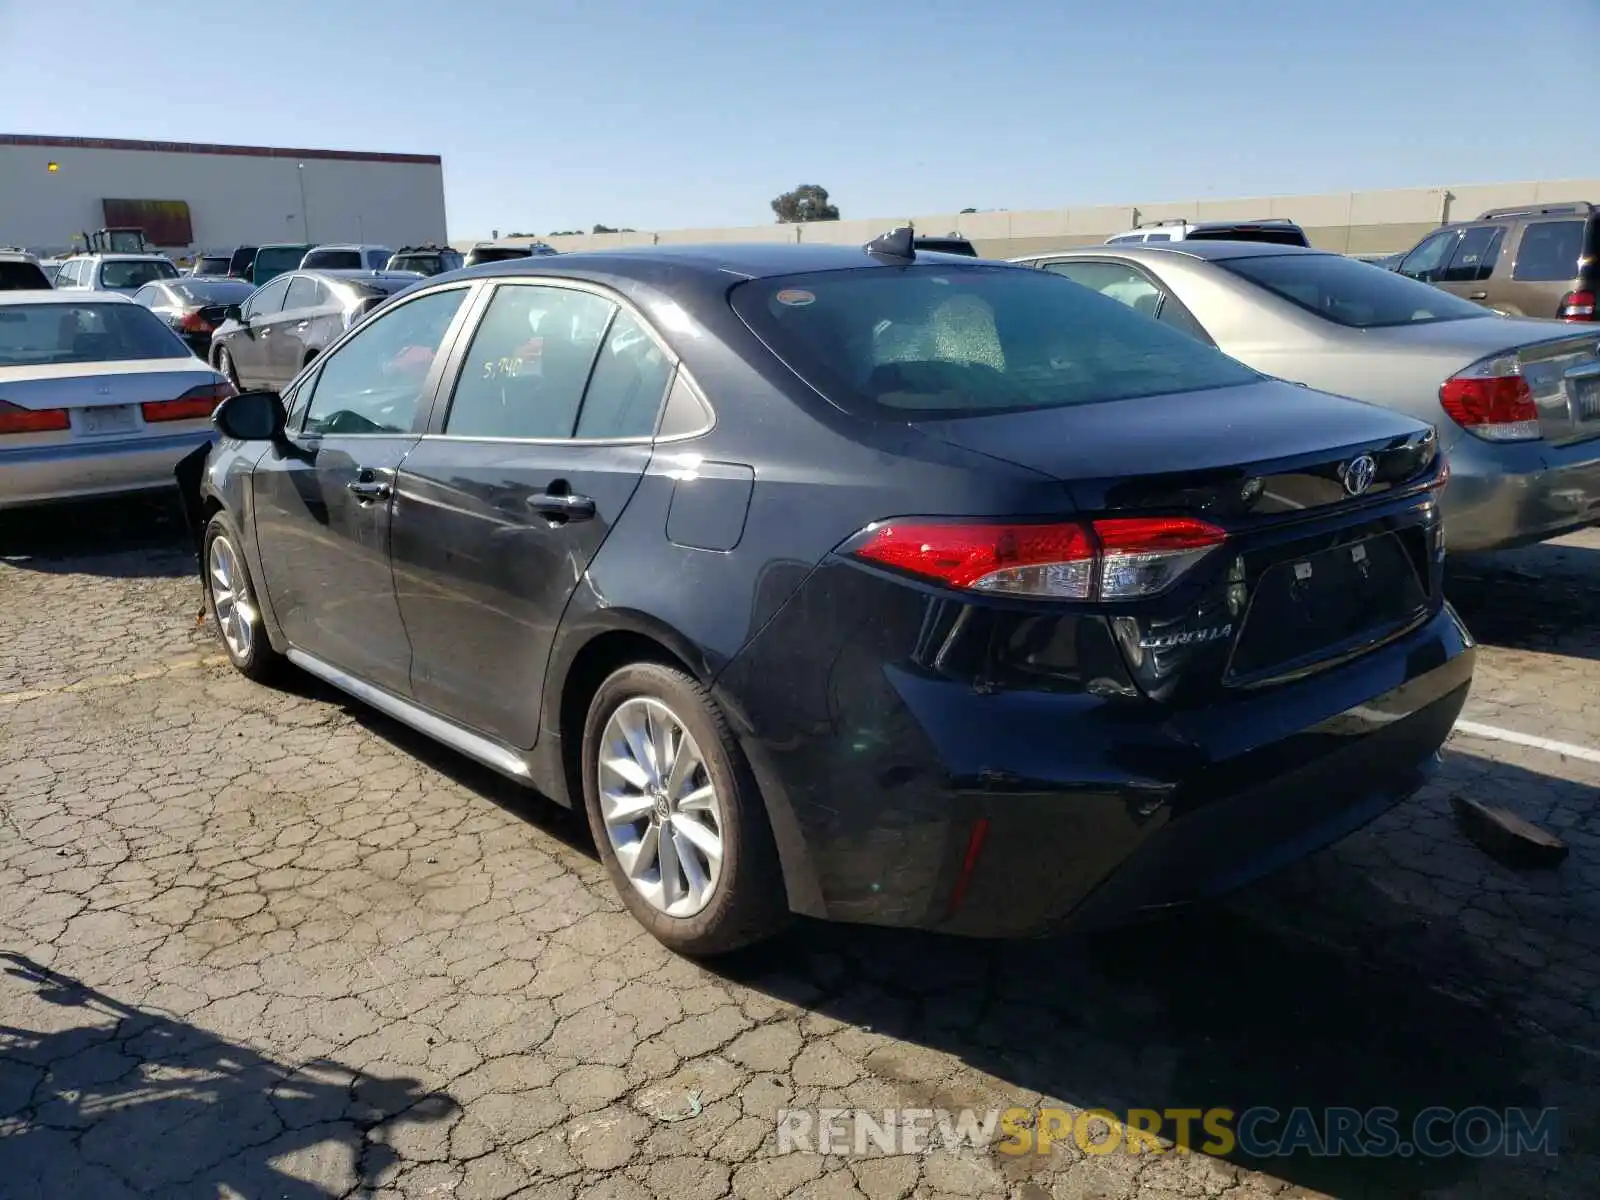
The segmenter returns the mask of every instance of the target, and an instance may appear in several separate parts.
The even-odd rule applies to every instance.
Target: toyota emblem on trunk
[[[1362,454],[1353,459],[1343,468],[1341,475],[1343,486],[1350,496],[1359,496],[1368,490],[1374,481],[1377,470],[1375,459],[1369,454]]]

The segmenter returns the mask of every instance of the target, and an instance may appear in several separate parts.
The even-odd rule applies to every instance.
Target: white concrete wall
[[[1583,200],[1600,203],[1600,179],[1573,179],[1324,194],[1150,203],[1049,210],[889,216],[794,225],[773,224],[711,229],[646,231],[624,235],[579,235],[544,239],[560,251],[603,249],[629,243],[814,242],[857,244],[910,220],[920,232],[935,236],[957,231],[971,239],[980,254],[999,258],[1028,254],[1076,244],[1098,243],[1140,221],[1180,218],[1200,220],[1278,217],[1297,220],[1317,246],[1342,252],[1387,253],[1407,249],[1444,220],[1468,220],[1490,207]],[[454,244],[464,248],[473,243],[465,239]]]
[[[102,199],[184,200],[189,205],[195,248],[225,248],[244,243],[361,241],[394,246],[444,240],[447,235],[442,170],[440,164],[87,148],[0,145],[0,243],[47,249],[65,247],[74,234],[104,226]],[[60,165],[54,175],[46,169],[52,160]]]

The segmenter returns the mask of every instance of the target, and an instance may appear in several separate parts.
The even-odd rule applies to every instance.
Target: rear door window
[[[1581,255],[1585,222],[1580,220],[1535,222],[1525,226],[1517,253],[1512,276],[1514,280],[1535,282],[1565,281],[1574,279],[1579,273],[1578,261]]]
[[[659,345],[630,313],[620,310],[612,323],[591,373],[576,430],[579,439],[641,438],[653,435],[673,365]]]
[[[616,306],[593,293],[566,288],[519,284],[498,286],[471,340],[457,381],[444,428],[445,435],[480,438],[561,439],[573,437],[587,381]]]
[[[1437,283],[1463,283],[1489,280],[1497,261],[1505,230],[1500,226],[1478,226],[1467,229],[1462,235],[1448,263],[1439,273]]]
[[[367,252],[367,268],[373,270],[383,270],[390,256],[388,252],[383,250],[373,250]]]
[[[285,311],[315,308],[327,303],[329,298],[325,287],[317,280],[304,276],[295,276],[290,284],[283,307]]]

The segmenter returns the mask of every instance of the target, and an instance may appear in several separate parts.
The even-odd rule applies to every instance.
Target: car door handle
[[[387,481],[368,479],[357,479],[346,483],[347,490],[363,501],[388,499],[392,494],[392,487]]]
[[[547,492],[529,496],[526,503],[533,511],[553,519],[562,519],[571,521],[591,519],[596,515],[596,506],[593,498],[566,493],[553,493]]]
[[[1471,300],[1483,300],[1487,298],[1488,293],[1486,292],[1478,292],[1470,293],[1467,297]]]
[[[310,321],[301,321],[297,323],[296,328],[297,332],[302,332],[309,327]]]

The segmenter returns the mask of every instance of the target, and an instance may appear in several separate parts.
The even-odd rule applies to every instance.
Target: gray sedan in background
[[[211,412],[232,389],[215,371],[195,358],[183,341],[150,311],[119,294],[54,290],[0,292],[0,508],[174,487],[173,468],[187,453],[212,437]]]
[[[1544,540],[1600,521],[1600,329],[1580,324],[1501,316],[1429,286],[1335,253],[1255,243],[1185,242],[1167,245],[1099,246],[1028,256],[1015,262],[1061,274],[1209,343],[1263,373],[1404,412],[1437,426],[1453,472],[1443,501],[1448,545],[1455,552],[1487,551]],[[1247,444],[1251,430],[1240,428],[1237,436]]]

